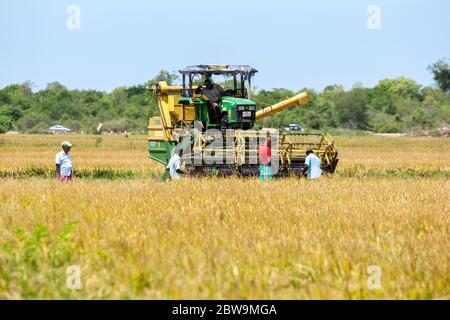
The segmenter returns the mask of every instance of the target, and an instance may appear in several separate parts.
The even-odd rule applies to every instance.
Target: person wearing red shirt
[[[271,166],[271,140],[269,137],[265,142],[260,145],[258,149],[259,166],[260,172],[260,179],[261,181],[268,180],[272,179],[273,175],[273,172]]]

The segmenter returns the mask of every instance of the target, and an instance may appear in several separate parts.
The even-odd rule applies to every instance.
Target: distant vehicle
[[[61,125],[55,125],[51,127],[50,126],[49,131],[51,133],[67,133],[72,131],[72,130]]]
[[[300,125],[296,124],[290,124],[284,129],[287,131],[304,131],[304,127],[303,129]]]

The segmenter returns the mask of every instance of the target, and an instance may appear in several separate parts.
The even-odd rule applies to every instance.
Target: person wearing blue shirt
[[[308,149],[306,153],[304,172],[306,175],[308,179],[316,179],[320,178],[321,174],[321,170],[320,165],[321,165],[320,158],[315,155],[312,149]]]
[[[72,144],[67,141],[63,141],[61,145],[62,149],[55,157],[56,171],[59,181],[63,182],[67,182],[72,180],[73,172],[72,160],[70,152]]]

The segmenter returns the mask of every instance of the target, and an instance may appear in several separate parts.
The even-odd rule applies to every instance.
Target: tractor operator
[[[312,149],[308,149],[306,152],[305,165],[303,173],[306,174],[307,178],[310,179],[316,179],[320,178],[321,174],[321,165],[320,158],[315,155]]]
[[[200,85],[197,91],[208,97],[210,108],[209,115],[211,123],[220,123],[221,119],[219,107],[219,101],[224,90],[220,85],[214,83],[210,77],[207,77],[204,81],[204,87]]]
[[[221,96],[221,95],[224,90],[220,85],[214,83],[212,79],[208,77],[204,80],[204,84],[205,88],[204,89],[202,85],[200,88],[202,94],[207,96],[209,101],[214,105],[215,104],[217,105]]]

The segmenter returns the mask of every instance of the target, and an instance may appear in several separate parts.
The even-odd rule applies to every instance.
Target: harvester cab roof
[[[231,96],[239,98],[244,98],[251,99],[251,93],[252,77],[256,74],[257,70],[247,65],[196,65],[194,66],[190,66],[178,71],[182,74],[183,97],[191,97],[197,92],[194,88],[197,78],[211,79],[215,75],[220,75],[224,76],[225,80],[232,79],[232,88],[226,88],[223,95]]]

